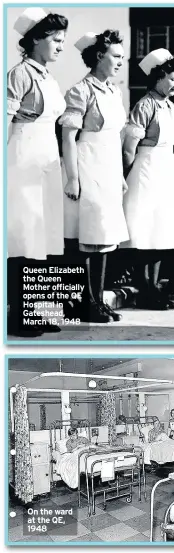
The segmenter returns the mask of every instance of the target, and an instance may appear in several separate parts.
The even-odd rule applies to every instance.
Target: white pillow
[[[66,442],[67,444],[67,439],[61,439],[63,440],[59,440],[57,443],[57,448],[56,446],[57,451],[61,454],[67,453],[67,447]]]
[[[82,428],[79,428],[78,431],[78,437],[83,437],[87,438],[87,433],[86,429]]]
[[[164,432],[160,432],[162,433],[158,436],[157,435],[156,441],[168,441],[169,438],[168,437]]]
[[[149,432],[153,427],[153,425],[146,425],[148,426],[143,426],[141,427],[140,425],[139,429],[140,435],[141,433],[144,437],[146,443],[148,443],[148,438]]]
[[[139,436],[135,435],[130,435],[132,436],[125,436],[123,442],[124,440],[124,444],[129,446],[130,445],[136,445],[134,446],[138,445],[136,446],[140,445],[140,443]]]

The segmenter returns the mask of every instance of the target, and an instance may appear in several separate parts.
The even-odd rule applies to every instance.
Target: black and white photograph
[[[7,192],[7,289],[6,344],[17,341],[65,342],[120,341],[174,343],[173,331],[174,321],[174,93],[174,7],[133,7],[116,5],[80,6],[28,4],[12,6],[4,6],[6,29],[7,100],[5,108],[8,122],[7,177],[4,187]]]
[[[7,517],[8,527],[6,545],[66,545],[119,545],[161,545],[165,542],[174,542],[174,389],[174,357],[129,356],[79,357],[35,357],[29,356],[10,356],[7,361],[8,381],[6,385],[6,419],[8,447],[7,463],[9,497]]]

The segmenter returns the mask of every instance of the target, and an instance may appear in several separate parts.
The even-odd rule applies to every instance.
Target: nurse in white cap
[[[147,86],[148,90],[145,96],[138,101],[130,115],[129,123],[127,126],[124,144],[124,160],[125,172],[128,176],[127,180],[128,190],[124,200],[124,209],[130,237],[130,241],[122,246],[139,249],[138,264],[139,296],[138,303],[139,307],[159,309],[166,307],[167,300],[158,285],[160,262],[165,250],[174,250],[174,218],[173,214],[174,198],[174,106],[170,99],[174,94],[174,58],[168,50],[161,48],[149,53],[139,64],[147,77]]]
[[[118,322],[121,318],[120,314],[115,312],[107,305],[103,303],[103,293],[105,278],[107,252],[114,251],[120,242],[129,239],[122,205],[123,191],[125,184],[123,177],[122,156],[120,133],[125,123],[126,117],[119,88],[111,83],[111,79],[114,79],[123,63],[124,54],[122,42],[118,31],[107,30],[100,34],[88,33],[79,39],[75,46],[80,52],[85,65],[90,68],[90,72],[66,94],[66,110],[60,120],[63,126],[63,153],[66,172],[65,201],[65,238],[71,240],[78,239],[78,247],[86,259],[88,271],[88,283],[90,302],[90,322],[107,323],[111,318]],[[85,312],[83,305],[83,317]]]
[[[47,69],[47,62],[55,62],[63,49],[68,20],[64,17],[57,14],[46,13],[42,8],[26,8],[14,25],[14,29],[21,35],[19,44],[22,49],[22,61],[10,70],[8,74],[8,89],[7,94],[8,122],[12,124],[12,133],[9,139],[8,150],[8,254],[9,258],[8,273],[8,293],[10,305],[9,333],[18,333],[19,286],[19,271],[20,263],[26,263],[30,260],[46,260],[48,255],[56,256],[64,253],[63,208],[63,195],[60,162],[57,139],[55,133],[55,123],[65,109],[65,101],[60,92],[57,81],[53,78]]]

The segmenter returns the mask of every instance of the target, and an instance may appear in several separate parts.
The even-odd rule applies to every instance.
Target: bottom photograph
[[[77,357],[37,356],[14,356],[6,356],[6,415],[6,545],[105,545],[150,545],[165,542],[172,546],[174,542],[174,357],[152,356],[148,355],[134,358],[130,356]]]

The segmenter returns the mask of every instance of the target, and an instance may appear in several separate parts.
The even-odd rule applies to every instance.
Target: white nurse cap
[[[96,42],[96,34],[92,32],[87,32],[84,36],[79,39],[78,40],[75,44],[75,47],[81,52],[88,47],[94,45]]]
[[[16,21],[14,25],[14,29],[21,35],[23,36],[30,30],[38,23],[47,16],[47,15],[42,8],[38,8],[32,7],[30,8],[26,8]]]
[[[166,49],[160,48],[161,49],[154,50],[147,55],[139,64],[139,66],[143,71],[146,75],[150,75],[151,69],[155,68],[156,66],[160,66],[162,65],[169,60],[173,58],[172,54]]]

